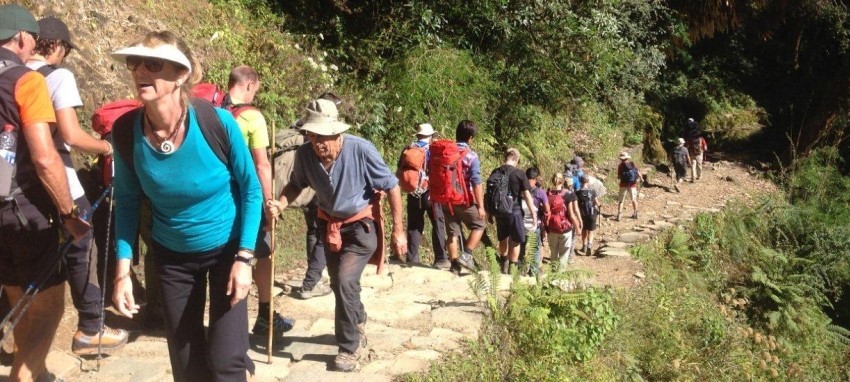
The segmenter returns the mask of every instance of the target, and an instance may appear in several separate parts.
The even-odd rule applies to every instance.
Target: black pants
[[[237,247],[236,242],[213,250],[197,253],[183,253],[172,251],[154,241],[153,253],[159,278],[166,333],[174,380],[178,382],[189,381],[246,381],[246,369],[254,375],[254,364],[247,354],[249,346],[248,334],[247,298],[230,308],[230,296],[226,296],[226,288]],[[208,279],[210,295],[209,331],[205,334],[204,319]]]
[[[361,288],[360,281],[361,276],[369,260],[377,247],[377,237],[373,220],[365,219],[346,225],[341,229],[342,241],[342,246],[339,252],[327,251],[327,262],[330,279],[330,284],[335,296],[335,335],[340,351],[355,352],[360,345],[360,335],[357,325],[366,321],[366,313],[360,297]],[[327,227],[327,222],[319,221],[319,237],[324,237]]]
[[[78,329],[88,334],[98,333],[101,310],[101,289],[97,280],[97,259],[91,249],[93,232],[89,231],[81,241],[71,245],[65,257],[65,262],[68,274],[68,281],[70,288],[70,293],[75,307],[79,314]],[[83,196],[75,200],[81,212],[88,214],[91,209],[91,205],[86,197]]]
[[[408,194],[407,199],[407,216],[408,220],[407,231],[408,247],[407,262],[412,263],[420,263],[419,250],[425,225],[425,215],[427,215],[432,225],[432,232],[431,237],[434,254],[434,262],[442,260],[447,260],[446,249],[446,240],[445,219],[443,213],[442,208],[434,208],[430,200],[428,192],[419,197]]]
[[[318,209],[317,205],[303,209],[303,212],[307,228],[306,239],[307,269],[302,285],[302,290],[312,290],[318,283],[321,279],[323,271],[327,264],[323,241],[324,239],[318,235],[317,217]]]

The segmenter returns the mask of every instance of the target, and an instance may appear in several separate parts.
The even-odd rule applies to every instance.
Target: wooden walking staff
[[[270,260],[271,264],[269,296],[270,307],[268,320],[269,324],[269,328],[267,350],[267,363],[272,365],[273,361],[272,354],[273,344],[274,314],[273,294],[275,273],[276,230],[276,224],[277,216],[271,218],[270,225],[271,236],[270,239]],[[271,168],[271,182],[272,198],[276,198],[275,187],[275,172],[273,155],[268,156],[272,159],[270,164]],[[275,121],[271,120],[270,143],[271,153],[273,154],[275,149]]]

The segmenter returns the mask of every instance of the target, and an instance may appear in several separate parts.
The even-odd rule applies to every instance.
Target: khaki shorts
[[[636,186],[634,187],[620,187],[619,190],[618,199],[621,204],[625,199],[625,197],[628,191],[632,201],[636,201],[638,196],[637,192],[637,188]]]
[[[440,205],[443,210],[445,218],[447,230],[447,238],[455,238],[462,235],[462,231],[461,222],[470,230],[482,230],[487,227],[483,217],[479,216],[477,206],[473,205],[466,207],[462,205],[455,205],[450,207],[446,205]]]

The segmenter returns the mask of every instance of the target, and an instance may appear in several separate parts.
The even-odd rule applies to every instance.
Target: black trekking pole
[[[109,258],[108,256],[110,247],[111,247],[110,241],[114,200],[112,193],[113,187],[110,185],[101,197],[105,197],[108,191],[110,196],[109,203],[109,208],[107,220],[105,246],[103,260],[104,261],[103,265],[102,282],[105,283],[107,279]],[[104,332],[105,310],[105,302],[106,288],[101,284],[101,302],[99,324],[99,334],[97,355],[96,362],[96,371],[99,372],[100,368],[100,362],[102,359],[102,340]]]
[[[64,243],[59,249],[55,258],[51,260],[50,266],[43,268],[36,278],[28,284],[26,289],[21,297],[11,309],[0,323],[0,328],[4,329],[2,338],[0,338],[0,345],[4,344],[7,338],[14,330],[18,323],[34,300],[35,296],[44,286],[57,266],[65,256],[73,243],[73,237],[69,235],[65,239]],[[84,218],[85,222],[89,220],[94,211],[106,195],[111,186],[110,185],[98,199],[92,208]]]

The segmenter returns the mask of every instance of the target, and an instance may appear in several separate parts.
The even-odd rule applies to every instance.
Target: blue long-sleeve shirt
[[[374,190],[390,190],[398,184],[398,180],[385,163],[374,145],[365,139],[344,133],[344,139],[341,151],[330,171],[326,171],[309,141],[296,150],[296,158],[290,182],[290,186],[300,190],[308,186],[316,190],[318,206],[326,213],[337,218],[344,219],[355,215],[366,207],[374,194]]]
[[[141,113],[133,125],[133,157],[136,177],[119,155],[114,156],[115,175],[114,184],[116,231],[116,253],[119,260],[132,258],[132,246],[138,231],[140,201],[144,194],[150,199],[153,219],[152,239],[173,251],[191,253],[214,249],[238,238],[240,248],[254,249],[262,211],[262,193],[252,160],[237,123],[227,111],[215,109],[231,141],[228,166],[218,159],[201,132],[194,109],[190,107],[188,114],[188,130],[181,146],[170,155],[156,151],[145,138],[141,126]]]

